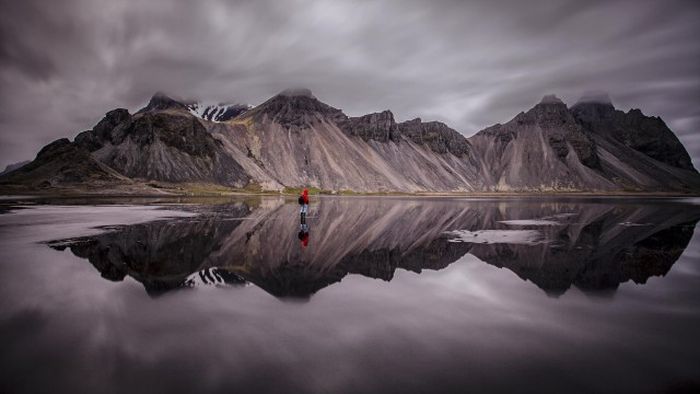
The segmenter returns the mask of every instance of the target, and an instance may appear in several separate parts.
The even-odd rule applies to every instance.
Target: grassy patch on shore
[[[334,193],[331,190],[316,188],[317,187],[307,187],[310,195],[330,195]],[[304,188],[298,187],[286,187],[282,190],[282,194],[293,195],[301,195]]]

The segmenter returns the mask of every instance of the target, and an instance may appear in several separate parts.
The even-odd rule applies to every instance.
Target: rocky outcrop
[[[400,133],[398,125],[395,121],[392,112],[387,110],[382,112],[369,114],[357,117],[350,117],[342,121],[338,124],[343,131],[350,136],[356,136],[366,141],[374,140],[380,142],[387,142],[391,141],[396,142],[400,142]]]
[[[131,127],[132,117],[126,109],[116,109],[107,113],[103,119],[91,130],[85,131],[77,135],[74,140],[75,144],[80,147],[92,152],[102,147],[106,143],[117,144],[121,143],[126,132]]]
[[[470,145],[463,135],[452,129],[443,123],[434,121],[430,122],[424,122],[419,118],[396,124],[392,112],[387,110],[358,117],[351,117],[337,124],[345,133],[351,136],[357,136],[365,141],[390,142],[398,143],[403,139],[427,147],[434,152],[441,154],[450,153],[458,157],[467,156],[471,151]]]
[[[398,124],[401,134],[415,143],[429,147],[434,152],[441,154],[450,153],[461,158],[469,156],[471,149],[470,143],[465,139],[463,135],[452,129],[443,123],[435,121],[427,122],[423,122],[419,117],[415,119]]]

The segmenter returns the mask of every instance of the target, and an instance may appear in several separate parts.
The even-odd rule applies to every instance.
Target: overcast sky
[[[0,166],[32,158],[44,144],[61,137],[73,137],[80,131],[89,129],[110,109],[123,106],[133,112],[145,104],[154,92],[161,91],[186,98],[257,104],[287,87],[309,87],[319,99],[354,116],[390,108],[398,121],[419,117],[425,120],[440,120],[468,136],[493,123],[502,123],[537,103],[544,94],[554,93],[570,105],[586,90],[606,90],[619,109],[640,108],[647,115],[660,115],[679,136],[700,168],[700,1],[435,1],[338,2],[305,0],[242,1],[0,0]]]

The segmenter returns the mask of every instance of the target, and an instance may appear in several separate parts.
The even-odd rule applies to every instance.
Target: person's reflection
[[[300,230],[298,234],[298,237],[301,243],[302,248],[303,248],[308,246],[309,238],[309,228],[307,222],[306,224],[306,219],[305,214],[301,216]]]

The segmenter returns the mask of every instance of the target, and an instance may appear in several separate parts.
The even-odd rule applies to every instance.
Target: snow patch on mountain
[[[253,108],[252,106],[241,104],[210,104],[195,102],[196,103],[187,104],[188,111],[193,115],[203,119],[215,122],[221,122],[229,120]]]

